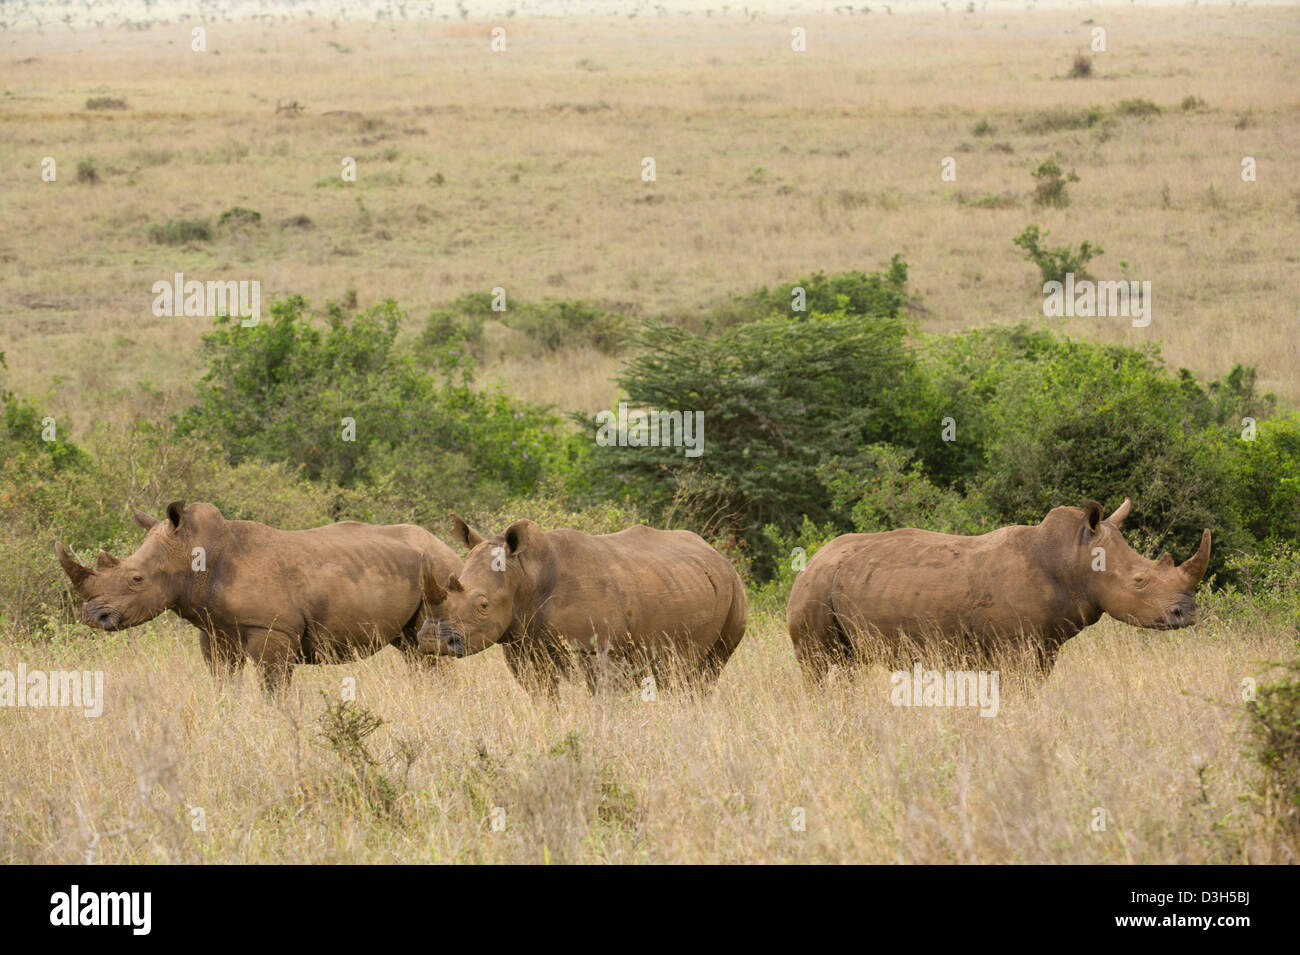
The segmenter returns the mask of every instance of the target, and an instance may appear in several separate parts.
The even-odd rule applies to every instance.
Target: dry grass
[[[1090,34],[1075,10],[798,18],[810,29],[809,53],[790,53],[788,17],[510,20],[508,54],[489,54],[484,23],[222,25],[200,56],[162,31],[7,34],[0,40],[0,162],[16,172],[4,199],[9,228],[0,239],[0,339],[16,389],[39,396],[59,380],[50,406],[76,432],[93,415],[128,411],[138,379],[186,397],[201,366],[194,347],[208,320],[152,317],[150,285],[178,270],[197,277],[259,278],[269,296],[293,290],[320,302],[356,287],[363,305],[393,295],[420,321],[431,305],[503,284],[516,299],[574,297],[683,314],[735,293],[821,269],[880,268],[896,250],[911,264],[923,328],[941,331],[1037,315],[1036,272],[1010,243],[1029,221],[1039,221],[1057,242],[1100,241],[1099,278],[1121,277],[1121,261],[1154,284],[1155,321],[1145,330],[1118,320],[1072,320],[1069,331],[1112,341],[1163,340],[1171,361],[1216,376],[1238,361],[1259,365],[1263,386],[1300,401],[1295,213],[1300,194],[1284,166],[1300,147],[1292,45],[1300,11],[1253,7],[1106,10],[1110,52],[1095,55],[1091,79],[1063,78]],[[609,389],[574,383],[574,374],[605,378],[615,365],[558,355],[498,370],[544,400],[593,412]],[[148,227],[176,218],[215,218],[235,204],[262,212],[260,228],[219,231],[214,241],[173,248],[150,245]],[[1033,164],[1057,152],[1079,173],[1068,209],[1036,211],[1028,204]],[[1108,118],[1094,128],[1027,133],[1043,110],[1100,106]],[[1141,97],[1166,107],[1159,117],[1114,118],[1115,104]],[[129,110],[87,113],[88,95],[125,97]],[[987,209],[961,200],[974,194],[1026,198]],[[59,160],[57,183],[40,182],[38,161],[47,154]],[[358,159],[358,183],[344,186],[338,177],[343,156]],[[100,182],[76,183],[76,163],[93,158]],[[1259,160],[1259,182],[1240,181],[1243,155]],[[641,157],[656,157],[658,182],[640,182]],[[957,158],[957,183],[940,181],[942,157]],[[306,104],[297,119],[276,112],[276,101]],[[304,213],[317,227],[305,230],[280,223]],[[1203,97],[1206,109],[1178,109],[1187,95]],[[981,118],[996,128],[990,137],[971,132]]]
[[[760,613],[713,695],[703,700],[662,698],[649,704],[633,693],[593,699],[578,685],[566,686],[557,705],[535,702],[514,684],[496,650],[454,665],[451,673],[414,680],[393,651],[349,665],[299,668],[289,700],[277,706],[254,689],[252,677],[222,696],[206,675],[190,628],[163,621],[125,635],[71,637],[46,647],[0,645],[0,669],[74,667],[104,670],[108,690],[104,715],[94,720],[69,711],[0,709],[0,761],[21,769],[0,799],[0,861],[13,862],[159,862],[779,862],[1264,862],[1287,858],[1258,811],[1257,770],[1244,749],[1240,681],[1288,650],[1288,638],[1263,626],[1247,631],[1221,623],[1156,635],[1105,621],[1070,643],[1047,683],[1003,667],[1000,714],[988,719],[971,710],[893,708],[886,670],[836,676],[824,694],[805,694],[780,619]],[[347,769],[319,735],[324,694],[337,701],[344,677],[355,677],[358,704],[387,721],[369,742],[394,790],[389,801]],[[193,832],[191,807],[205,810],[206,831]],[[1105,832],[1090,829],[1096,807],[1108,813]],[[492,810],[504,808],[505,830],[492,831]],[[806,811],[806,832],[792,828],[796,808]]]

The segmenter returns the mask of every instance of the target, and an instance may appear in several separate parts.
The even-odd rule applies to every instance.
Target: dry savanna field
[[[1059,327],[1090,340],[1161,343],[1167,360],[1211,379],[1244,362],[1289,406],[1300,401],[1297,153],[1300,149],[1300,10],[1282,5],[943,10],[938,7],[866,14],[706,12],[603,16],[209,22],[204,53],[191,51],[191,21],[132,29],[46,26],[0,32],[0,384],[39,401],[69,434],[189,401],[205,364],[197,346],[211,319],[154,316],[152,284],[172,277],[261,280],[264,310],[275,295],[399,301],[413,333],[437,304],[499,286],[517,300],[586,299],[634,316],[690,317],[735,294],[820,271],[882,270],[896,252],[909,264],[910,313],[924,331],[941,332],[1041,316],[1040,276],[1010,240],[1033,221],[1059,242],[1102,244],[1094,275],[1152,281],[1153,322],[1070,318]],[[1045,681],[1020,659],[1001,660],[1001,711],[893,707],[885,668],[838,674],[821,693],[802,687],[778,597],[753,602],[748,633],[711,696],[598,696],[569,684],[554,703],[532,700],[509,676],[499,650],[413,674],[394,650],[338,666],[299,668],[286,698],[263,697],[251,672],[223,691],[207,675],[192,628],[171,616],[116,634],[65,624],[40,643],[0,634],[0,669],[102,671],[104,713],[0,706],[0,860],[8,862],[1294,862],[1270,821],[1245,729],[1242,683],[1295,651],[1295,631],[1267,616],[1208,611],[1194,629],[1149,633],[1106,619],[1069,643]],[[538,354],[523,334],[492,322],[483,378],[520,398],[587,412],[613,407],[619,358],[584,346]],[[1052,156],[1077,173],[1066,208],[1036,208],[1031,170]],[[163,246],[150,240],[150,227],[189,216],[213,221],[212,240]],[[1096,25],[1108,34],[1090,77],[1068,76]],[[258,211],[256,224],[215,226],[233,206]],[[504,24],[508,49],[493,54],[488,30]],[[807,28],[807,52],[790,50],[795,26]],[[1071,117],[1095,106],[1100,118],[1072,129]],[[87,109],[87,99],[107,97],[126,108]],[[348,714],[374,714],[382,726],[347,723]],[[1242,181],[1244,157],[1256,160],[1257,181]],[[341,179],[344,158],[356,159],[356,182]],[[944,158],[955,158],[956,181],[940,179]],[[1120,108],[1143,99],[1161,111]]]

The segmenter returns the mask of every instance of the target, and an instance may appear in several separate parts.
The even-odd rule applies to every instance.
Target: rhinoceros
[[[1129,547],[1120,529],[1132,506],[1128,498],[1107,519],[1098,502],[1053,508],[1039,525],[1008,526],[980,536],[956,536],[911,528],[882,533],[841,535],[819,550],[796,579],[787,605],[787,625],[798,661],[810,682],[820,683],[833,663],[861,662],[865,650],[857,635],[874,630],[889,648],[901,648],[905,639],[919,645],[935,637],[971,637],[985,652],[1001,640],[1029,640],[1044,671],[1050,671],[1062,643],[1106,614],[1126,623],[1155,630],[1189,626],[1196,621],[1194,593],[1208,565],[1211,534],[1206,528],[1196,554],[1178,566],[1167,552],[1156,562],[1143,557]]]
[[[218,679],[235,674],[246,656],[258,664],[264,686],[271,692],[288,685],[295,663],[324,663],[373,652],[394,643],[414,662],[419,662],[415,637],[419,621],[421,559],[448,575],[458,573],[462,563],[450,547],[424,529],[413,525],[380,526],[348,521],[306,530],[282,531],[254,521],[227,521],[214,504],[171,502],[163,520],[133,508],[136,522],[148,532],[136,553],[120,560],[101,550],[93,569],[75,562],[61,543],[55,542],[56,555],[83,602],[82,617],[87,625],[110,631],[137,626],[170,609],[199,629],[202,657]]]
[[[544,530],[532,520],[517,520],[490,541],[455,517],[455,536],[470,549],[460,575],[447,575],[429,560],[423,566],[424,621],[417,634],[421,652],[461,658],[500,643],[510,670],[526,688],[554,695],[559,677],[571,672],[572,655],[576,655],[591,692],[609,680],[649,673],[658,687],[687,682],[703,689],[714,681],[746,631],[747,605],[744,586],[732,565],[700,537],[690,532],[659,530],[640,525],[609,535],[588,535],[571,529]]]

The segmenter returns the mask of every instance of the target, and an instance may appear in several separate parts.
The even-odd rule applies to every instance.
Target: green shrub
[[[514,304],[506,311],[498,314],[504,324],[525,334],[542,349],[552,351],[576,345],[586,345],[608,354],[617,353],[621,347],[621,318],[586,302],[562,300],[537,304]]]
[[[76,178],[78,182],[89,183],[93,184],[98,182],[100,177],[95,162],[90,159],[83,159],[78,161]]]
[[[1224,428],[1204,426],[1201,415],[1204,393],[1190,393],[1187,379],[1167,373],[1154,348],[1141,352],[1126,347],[1097,345],[1063,339],[1033,362],[1001,366],[995,392],[976,414],[983,416],[985,467],[975,482],[990,506],[1003,520],[1036,524],[1051,507],[1090,498],[1113,504],[1130,495],[1136,503],[1128,528],[1137,531],[1141,542],[1156,550],[1169,549],[1180,561],[1194,551],[1204,527],[1213,528],[1216,540],[1211,568],[1221,567],[1226,554],[1250,541],[1240,524],[1240,501],[1231,478],[1231,434]]]
[[[1069,198],[1066,189],[1068,183],[1080,181],[1077,175],[1072,169],[1067,177],[1056,159],[1048,159],[1041,163],[1032,173],[1035,183],[1033,195],[1035,203],[1041,206],[1048,206],[1062,208],[1069,204]]]
[[[365,312],[351,313],[336,306],[327,310],[327,326],[311,319],[305,300],[295,296],[272,304],[270,319],[248,329],[221,317],[203,342],[209,370],[199,384],[197,398],[181,419],[181,432],[214,440],[234,464],[256,458],[301,466],[306,477],[331,481],[347,489],[369,484],[383,501],[400,494],[403,505],[443,508],[452,501],[522,492],[538,483],[549,459],[564,464],[569,437],[557,430],[558,419],[543,411],[512,402],[497,390],[472,389],[473,359],[453,341],[433,356],[434,371],[420,367],[411,351],[396,344],[402,313],[391,299]]]
[[[218,226],[224,228],[238,228],[259,225],[261,220],[260,212],[240,206],[234,206],[221,213],[218,220]]]
[[[850,316],[888,318],[900,316],[906,301],[907,265],[896,253],[891,259],[889,269],[882,273],[866,273],[855,271],[828,276],[821,271],[797,281],[780,286],[771,292],[763,288],[757,295],[767,315],[776,312],[801,320],[813,314],[828,314],[840,311]],[[795,288],[803,288],[806,308],[802,311],[794,311]]]
[[[1300,658],[1280,665],[1282,672],[1258,687],[1255,699],[1248,702],[1246,707],[1254,746],[1254,755],[1265,770],[1261,785],[1265,814],[1274,820],[1295,849],[1300,849]]]
[[[213,236],[209,220],[198,218],[172,220],[151,226],[149,230],[150,239],[156,244],[177,245],[189,242],[209,241]]]
[[[704,413],[703,454],[688,458],[681,447],[595,447],[589,457],[596,481],[610,494],[644,505],[652,515],[676,514],[709,536],[729,538],[756,549],[766,524],[787,530],[800,525],[805,515],[820,523],[832,518],[831,496],[818,474],[819,467],[843,449],[885,440],[908,443],[918,424],[911,418],[915,359],[905,343],[905,325],[895,317],[870,320],[840,311],[791,322],[779,316],[736,326],[715,337],[705,337],[671,326],[650,323],[637,337],[633,355],[619,380],[633,407]],[[772,562],[759,557],[759,573],[770,574]],[[591,435],[598,425],[594,419],[587,422]]]
[[[1157,115],[1162,112],[1161,108],[1150,99],[1142,98],[1131,98],[1120,101],[1115,108],[1116,114],[1121,116],[1140,117],[1147,117]]]
[[[1093,71],[1093,63],[1091,57],[1083,54],[1078,54],[1074,58],[1069,75],[1072,78],[1087,78],[1091,76]]]
[[[1229,424],[1234,437],[1231,443],[1230,466],[1244,526],[1256,540],[1300,540],[1300,413],[1293,412],[1288,415],[1256,422],[1253,440],[1247,440],[1239,418]]]
[[[1070,244],[1053,249],[1044,248],[1041,243],[1049,233],[1039,231],[1039,226],[1031,224],[1019,235],[1013,239],[1013,244],[1023,249],[1027,258],[1038,266],[1044,283],[1055,281],[1064,283],[1067,273],[1072,273],[1078,281],[1092,278],[1085,267],[1091,259],[1105,253],[1102,248],[1085,240],[1076,251]]]
[[[1094,106],[1083,109],[1056,108],[1037,112],[1024,117],[1020,121],[1024,131],[1030,133],[1041,133],[1083,129],[1095,126],[1103,119],[1103,112]]]

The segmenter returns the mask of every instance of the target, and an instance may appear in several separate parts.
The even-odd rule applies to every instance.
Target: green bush
[[[1080,179],[1072,169],[1067,176],[1063,171],[1059,163],[1054,159],[1048,159],[1041,163],[1032,173],[1035,183],[1033,195],[1035,203],[1041,206],[1048,206],[1062,208],[1069,204],[1069,198],[1066,189],[1068,183],[1076,182]]]
[[[1023,249],[1027,258],[1038,267],[1044,283],[1053,281],[1065,283],[1066,273],[1072,273],[1076,280],[1086,280],[1092,278],[1085,267],[1091,259],[1104,253],[1103,249],[1087,241],[1083,242],[1077,251],[1068,245],[1052,249],[1044,248],[1041,243],[1049,233],[1039,231],[1039,226],[1031,224],[1019,235],[1013,239],[1013,244]]]
[[[351,313],[336,306],[328,310],[324,328],[308,314],[306,301],[295,297],[273,303],[270,318],[249,329],[222,317],[203,341],[209,369],[199,384],[197,398],[181,419],[181,432],[214,440],[234,464],[256,458],[301,466],[307,479],[330,481],[348,489],[372,484],[386,501],[395,493],[410,503],[423,499],[431,508],[478,495],[497,497],[535,487],[550,460],[564,464],[569,437],[558,430],[556,416],[512,401],[498,391],[472,388],[473,358],[453,342],[433,356],[434,372],[420,367],[411,351],[396,344],[402,314],[391,299],[365,312]]]
[[[1121,116],[1146,117],[1157,115],[1162,112],[1161,108],[1150,99],[1142,98],[1131,98],[1120,101],[1114,111]]]
[[[171,220],[151,226],[149,230],[150,239],[156,244],[177,245],[189,242],[209,241],[212,237],[212,231],[208,220],[197,218]]]
[[[608,354],[617,353],[621,348],[621,320],[618,316],[584,302],[562,300],[537,304],[515,304],[498,315],[504,324],[525,334],[542,349],[552,351],[576,345],[586,345]]]
[[[662,324],[648,324],[636,338],[636,350],[619,380],[632,407],[704,413],[703,454],[688,458],[681,447],[594,447],[588,459],[598,488],[644,506],[654,515],[679,514],[707,535],[728,538],[757,549],[766,524],[787,530],[799,526],[806,515],[819,523],[832,518],[831,494],[819,476],[819,467],[843,449],[881,441],[910,442],[916,427],[910,393],[916,381],[915,358],[907,346],[904,322],[894,318],[863,319],[840,310],[794,322],[778,317],[738,325],[710,338]],[[771,562],[759,557],[760,573],[770,574]],[[594,435],[597,421],[586,422]]]
[[[221,213],[218,220],[218,226],[224,228],[238,228],[259,225],[261,221],[261,214],[255,210],[239,206],[234,206]]]
[[[1243,437],[1246,432],[1235,413],[1229,426],[1234,435],[1229,456],[1232,484],[1235,489],[1244,527],[1257,540],[1300,540],[1300,413],[1294,412],[1288,415],[1256,422],[1253,441]]]
[[[1300,658],[1281,665],[1282,672],[1257,688],[1256,698],[1246,704],[1254,746],[1254,754],[1265,771],[1261,786],[1266,814],[1274,820],[1296,849],[1300,849]]]
[[[996,390],[981,409],[985,466],[976,483],[991,508],[1005,521],[1036,524],[1051,507],[1090,498],[1114,504],[1129,494],[1137,505],[1129,525],[1150,548],[1171,550],[1180,561],[1194,550],[1204,527],[1212,527],[1216,539],[1211,568],[1221,567],[1225,554],[1249,541],[1240,523],[1240,500],[1231,477],[1231,432],[1204,422],[1205,393],[1186,378],[1167,373],[1154,348],[1147,351],[1062,340],[1032,363],[1002,365]]]

